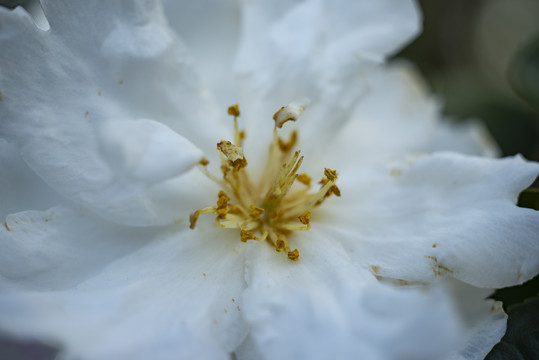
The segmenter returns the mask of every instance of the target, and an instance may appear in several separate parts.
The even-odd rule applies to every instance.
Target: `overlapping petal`
[[[130,224],[152,224],[170,221],[148,193],[155,186],[184,172],[201,159],[203,152],[213,148],[218,122],[212,107],[193,73],[190,57],[166,25],[158,2],[122,1],[98,5],[89,2],[47,1],[42,5],[52,28],[47,31],[38,29],[23,9],[8,10],[0,7],[0,45],[3,50],[0,55],[1,128],[0,134],[18,146],[25,161],[54,189],[68,198],[76,201],[113,220]],[[107,130],[123,134],[132,145],[127,151],[133,152],[130,159],[124,159],[125,152],[117,146],[108,146]],[[138,167],[135,182],[125,170],[128,166]],[[158,143],[164,153],[155,154]],[[99,24],[87,19],[99,19]]]
[[[241,319],[243,279],[243,249],[236,240],[214,228],[206,228],[204,238],[181,225],[165,228],[134,229],[108,223],[92,215],[70,208],[54,208],[45,212],[32,211],[13,215],[7,219],[9,229],[3,227],[0,233],[3,251],[0,255],[2,293],[0,297],[0,329],[22,337],[35,337],[55,343],[62,342],[65,356],[105,359],[163,359],[194,358],[228,359],[229,353],[234,350],[246,335],[247,329]]]

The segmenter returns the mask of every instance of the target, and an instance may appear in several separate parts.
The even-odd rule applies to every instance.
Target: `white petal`
[[[416,289],[395,289],[374,282],[348,263],[346,258],[330,240],[322,240],[312,236],[301,239],[312,242],[303,244],[299,263],[292,263],[270,249],[257,249],[253,246],[248,261],[247,282],[249,287],[244,294],[244,315],[251,327],[251,335],[238,351],[238,359],[245,359],[254,353],[265,359],[326,359],[330,358],[355,359],[361,356],[370,359],[396,359],[400,358],[431,359],[436,355],[445,354],[457,348],[459,339],[459,325],[450,300],[443,291],[424,291]],[[269,253],[261,257],[260,251]],[[270,257],[279,257],[271,261]]]
[[[357,61],[357,57],[380,60],[411,39],[419,30],[419,15],[413,3],[409,1],[357,1],[353,2],[311,0],[302,2],[294,1],[252,1],[244,6],[242,38],[238,60],[238,69],[243,73],[250,74],[256,78],[255,82],[261,86],[279,84],[286,92],[287,83],[299,79],[307,80],[305,76],[315,68],[323,74],[351,61]],[[296,97],[303,95],[307,96],[311,94],[297,94]]]
[[[193,1],[164,0],[165,14],[169,21],[170,26],[174,28],[185,42],[192,54],[198,71],[205,85],[207,85],[211,93],[217,95],[215,99],[224,115],[228,106],[238,102],[239,98],[237,83],[233,69],[233,64],[239,38],[240,18],[240,1],[234,0],[215,0]]]
[[[301,2],[273,1],[253,1],[245,5],[243,18],[242,39],[237,64],[238,71],[245,76],[243,106],[246,117],[247,140],[246,148],[260,144],[258,136],[251,145],[249,136],[256,131],[271,135],[271,124],[267,131],[263,121],[268,121],[274,112],[294,99],[307,96],[313,102],[304,115],[306,126],[302,126],[299,139],[308,139],[301,145],[306,154],[314,143],[323,148],[348,115],[368,86],[369,73],[379,60],[415,34],[419,27],[417,11],[413,3],[407,1],[351,2],[310,0]],[[376,50],[369,45],[380,44],[381,48]],[[312,141],[314,135],[319,141]]]
[[[84,1],[66,3],[44,2],[43,7],[52,28],[46,32],[36,28],[28,15],[20,9],[11,11],[0,7],[0,65],[1,119],[0,136],[18,145],[28,165],[53,188],[69,198],[99,211],[103,209],[93,207],[91,193],[103,189],[100,199],[105,215],[124,223],[151,224],[171,221],[151,213],[156,211],[140,204],[146,200],[148,189],[139,188],[135,191],[129,187],[118,186],[113,193],[118,196],[105,195],[107,186],[120,184],[117,169],[111,169],[109,159],[104,159],[101,152],[102,140],[99,129],[103,121],[113,119],[153,119],[164,123],[196,144],[205,151],[213,151],[219,125],[213,111],[192,71],[191,59],[166,26],[159,5],[153,2],[131,1],[119,1],[96,7]],[[179,171],[178,156],[162,156],[154,151],[156,142],[149,141],[146,149],[142,177],[149,182],[177,175]],[[193,155],[192,145],[185,153],[184,146],[187,142],[178,135],[168,150]],[[120,201],[125,208],[141,210],[130,215],[117,209]],[[159,165],[152,176],[148,177],[148,163]],[[165,136],[164,128],[154,125],[155,135]],[[123,147],[130,139],[120,141]],[[170,140],[176,135],[168,134]]]
[[[505,333],[507,324],[507,316],[504,312],[501,303],[487,298],[493,292],[488,289],[479,289],[462,283],[457,281],[451,281],[448,285],[455,303],[458,307],[460,316],[463,321],[465,328],[463,335],[463,341],[458,351],[447,357],[446,360],[482,360],[500,340]]]
[[[0,272],[2,276],[2,284],[5,286],[36,290],[59,290],[72,287],[95,275],[105,266],[117,258],[133,252],[147,243],[146,237],[154,236],[155,230],[137,229],[137,236],[132,236],[132,229],[108,223],[81,209],[66,207],[55,207],[45,211],[26,211],[8,215],[0,231],[0,237],[2,249],[0,253]]]
[[[20,156],[16,146],[0,139],[0,221],[2,221],[11,213],[22,211],[28,209],[46,209],[66,201],[60,195],[56,193],[41,180],[24,162]]]
[[[121,170],[123,175],[135,181],[142,181],[150,184],[166,180],[182,174],[189,170],[204,157],[202,152],[186,139],[178,135],[162,124],[149,120],[114,120],[101,123],[98,131],[102,142],[103,158],[109,161],[112,168]]]
[[[539,231],[539,212],[514,206],[519,193],[533,182],[539,172],[539,164],[524,161],[518,157],[498,160],[477,158],[447,153],[441,153],[416,159],[385,170],[385,174],[365,173],[360,182],[355,181],[354,173],[341,172],[339,185],[343,194],[342,198],[327,204],[328,218],[328,231],[333,227],[346,248],[354,249],[353,257],[361,263],[373,266],[374,272],[381,276],[412,281],[430,282],[447,275],[479,287],[503,287],[524,282],[539,272],[539,243],[536,238]]]
[[[243,288],[243,248],[239,241],[220,229],[203,227],[195,231],[188,230],[185,225],[158,229],[121,228],[115,225],[105,225],[101,220],[78,218],[79,214],[56,209],[57,213],[48,222],[35,213],[17,215],[19,220],[28,219],[25,223],[14,224],[9,234],[2,233],[2,241],[11,242],[0,264],[2,291],[0,298],[0,330],[21,337],[35,337],[62,345],[66,356],[72,358],[123,359],[163,359],[196,358],[228,359],[229,355],[245,337],[247,330],[241,319],[241,292]],[[7,281],[16,281],[20,289],[16,291]]]
[[[432,151],[453,151],[469,155],[479,155],[491,157],[497,157],[501,156],[501,152],[498,146],[493,139],[484,125],[478,121],[473,120],[462,123],[455,122],[450,119],[445,119],[439,122],[434,135]]]

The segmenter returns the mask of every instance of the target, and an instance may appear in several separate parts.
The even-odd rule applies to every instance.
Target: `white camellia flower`
[[[0,211],[4,223],[0,231],[0,331],[13,337],[37,339],[57,345],[66,359],[482,359],[505,332],[506,318],[499,303],[486,299],[492,289],[521,283],[539,273],[539,213],[514,206],[519,193],[535,180],[539,166],[517,157],[496,160],[485,156],[493,151],[476,125],[458,128],[439,122],[438,104],[428,97],[410,67],[402,63],[380,68],[380,63],[419,32],[420,17],[414,3],[405,0],[203,1],[168,1],[164,9],[158,1],[48,1],[42,5],[51,29],[38,29],[24,10],[0,8]]]

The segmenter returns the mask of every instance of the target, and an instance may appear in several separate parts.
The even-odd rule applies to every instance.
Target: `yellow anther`
[[[221,189],[218,194],[217,206],[216,213],[220,219],[225,219],[228,212],[227,206],[228,208],[228,202],[230,201],[230,197],[223,191]]]
[[[299,257],[299,253],[298,249],[294,249],[296,250],[290,251],[288,253],[288,259],[292,260],[293,261],[298,261]]]
[[[242,141],[246,138],[246,134],[244,130],[241,130],[239,133],[239,137],[240,141]]]
[[[234,116],[235,117],[239,117],[240,115],[239,105],[237,104],[236,104],[229,107],[228,108],[228,115]]]
[[[336,186],[335,184],[331,186],[326,195],[327,196],[329,196],[333,194],[340,198],[341,194],[340,190],[337,185]]]
[[[194,229],[195,227],[200,214],[200,210],[196,210],[195,212],[191,213],[189,217],[190,225],[190,229]]]
[[[310,223],[311,213],[308,211],[306,211],[299,216],[298,215],[298,219],[302,224],[307,225]]]
[[[333,170],[326,168],[324,170],[324,175],[331,181],[335,181],[337,178],[337,174],[336,170]]]
[[[264,212],[265,210],[262,208],[255,207],[254,205],[250,205],[250,207],[249,214],[251,218],[255,219],[255,220],[260,218]]]
[[[286,249],[286,243],[283,239],[279,237],[276,241],[275,248],[275,249],[277,252],[281,252]]]
[[[233,167],[238,170],[243,167],[247,166],[247,162],[244,156],[242,148],[239,146],[235,145],[228,141],[223,140],[217,144],[217,149],[221,151],[232,164]]]
[[[219,206],[219,201],[224,201],[225,203],[226,204],[229,200],[230,202],[230,197],[222,190],[220,190],[218,194],[218,204]]]
[[[207,166],[209,163],[209,162],[206,158],[202,158],[199,162],[199,164],[203,166]]]
[[[248,231],[242,230],[240,232],[240,240],[243,242],[247,242],[247,240],[252,240],[256,239],[256,236],[252,233]]]
[[[307,186],[310,186],[311,182],[311,177],[306,174],[300,174],[297,176],[297,180],[303,184]]]

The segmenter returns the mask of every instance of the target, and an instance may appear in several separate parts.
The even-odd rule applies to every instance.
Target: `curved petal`
[[[170,153],[189,154],[191,164],[198,161],[195,148],[179,135],[173,135],[173,130],[188,138],[204,151],[214,148],[219,126],[213,109],[193,73],[191,59],[167,27],[158,4],[152,1],[118,1],[98,6],[84,1],[45,1],[43,7],[51,27],[47,32],[36,28],[29,15],[19,8],[12,11],[0,7],[0,67],[1,116],[0,136],[18,145],[25,160],[51,187],[69,198],[92,208],[91,197],[102,189],[98,197],[109,201],[110,209],[105,215],[124,223],[153,224],[170,220],[159,219],[141,204],[147,191],[142,188],[134,195],[131,188],[118,186],[115,193],[124,201],[130,196],[128,209],[142,209],[133,218],[114,209],[118,198],[107,193],[107,185],[122,183],[116,168],[111,168],[111,160],[103,156],[101,144],[111,140],[103,137],[101,128],[115,119],[153,119],[169,126],[151,125],[154,136],[149,137],[145,154],[140,160],[157,164],[162,169],[171,169],[171,173],[159,175],[169,179],[187,169],[187,163],[178,167],[178,157],[163,156],[152,151],[154,142],[166,138]],[[136,120],[130,123],[126,120],[114,126],[116,131],[125,131],[127,136],[149,126]]]
[[[126,359],[160,359],[197,358],[228,359],[230,354],[245,337],[247,330],[241,319],[241,292],[243,288],[243,252],[245,247],[220,229],[202,227],[195,232],[182,225],[158,229],[123,228],[117,225],[106,225],[102,220],[85,217],[67,209],[53,209],[55,215],[49,219],[50,212],[19,214],[9,233],[2,232],[2,242],[8,242],[1,263],[0,330],[22,337],[35,337],[62,345],[67,358]],[[16,290],[10,281],[18,283]]]
[[[413,2],[388,0],[374,2],[364,1],[330,1],[318,0],[296,1],[270,1],[259,0],[246,2],[243,9],[242,37],[236,66],[240,72],[252,76],[257,88],[266,88],[277,85],[283,91],[288,92],[287,87],[300,79],[305,82],[310,75],[322,74],[331,78],[336,69],[358,61],[358,58],[381,60],[415,36],[420,29],[419,14]],[[311,96],[307,93],[298,95]],[[295,84],[296,88],[302,84]]]
[[[430,156],[421,157],[393,167],[385,167],[385,174],[372,172],[358,184],[352,174],[342,173],[339,182],[344,198],[326,205],[329,216],[326,227],[350,249],[354,249],[353,257],[361,263],[370,265],[373,272],[380,276],[411,281],[429,282],[448,275],[478,287],[503,287],[524,282],[539,272],[539,244],[537,237],[539,230],[539,212],[515,206],[519,193],[533,182],[539,173],[539,164],[527,162],[518,157],[497,160],[471,157],[448,153],[441,153]],[[331,217],[332,212],[338,214],[339,218]]]
[[[243,92],[242,103],[247,119],[247,142],[256,129],[263,128],[263,121],[268,121],[268,134],[271,139],[271,117],[276,110],[296,99],[306,97],[312,100],[303,117],[308,125],[303,127],[299,138],[308,139],[303,146],[305,151],[315,143],[324,147],[348,116],[368,87],[369,73],[386,55],[412,38],[420,30],[419,13],[412,1],[331,1],[319,0],[297,1],[260,1],[248,1],[243,8],[243,18],[242,37],[236,66],[242,77]],[[313,135],[317,137],[318,142],[312,142]]]

